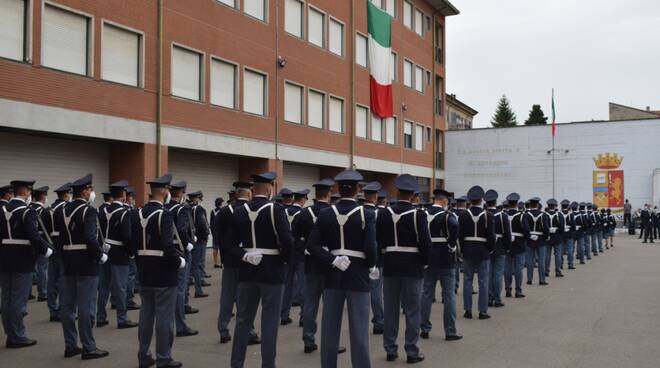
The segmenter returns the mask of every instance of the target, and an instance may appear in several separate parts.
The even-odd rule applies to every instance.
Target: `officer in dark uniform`
[[[20,348],[35,345],[38,341],[26,338],[23,320],[27,302],[32,283],[32,276],[37,258],[41,256],[48,257],[52,254],[52,250],[42,236],[39,235],[39,218],[37,212],[29,206],[34,180],[15,180],[10,182],[15,196],[0,209],[0,283],[2,291],[2,324],[7,337],[6,342],[6,348]],[[9,190],[5,189],[5,193]]]
[[[98,289],[96,312],[94,317],[96,321],[96,327],[100,328],[108,325],[107,314],[105,309],[108,299],[111,299],[111,307],[116,309],[116,295],[113,294],[110,298],[111,272],[109,261],[99,266]],[[110,192],[103,192],[103,202],[98,208],[98,234],[99,244],[103,246],[103,251],[107,254],[105,239],[106,235],[103,231],[105,230],[107,221],[104,214],[104,210],[112,203],[112,197]]]
[[[511,250],[506,257],[504,276],[505,281],[506,297],[512,297],[512,286],[513,278],[515,278],[515,298],[524,298],[525,296],[522,291],[523,275],[523,270],[525,262],[526,243],[530,236],[530,218],[524,212],[524,204],[521,211],[519,205],[520,194],[513,192],[506,197],[508,208],[507,212],[511,228],[511,232],[513,239],[511,246]]]
[[[439,188],[433,191],[434,203],[427,211],[432,246],[429,252],[429,267],[424,270],[424,276],[421,309],[421,337],[428,340],[432,325],[430,319],[431,311],[437,282],[439,281],[442,289],[443,315],[445,338],[448,341],[461,340],[462,336],[458,334],[455,324],[456,316],[455,271],[459,225],[457,216],[446,209],[450,193]]]
[[[202,287],[211,285],[205,281],[206,275],[205,271],[206,247],[208,242],[209,230],[209,225],[206,210],[201,205],[203,198],[203,192],[198,191],[188,194],[191,204],[191,209],[192,223],[194,227],[194,248],[192,252],[191,273],[194,280],[195,294],[195,298],[201,298],[208,297],[208,294],[203,291]]]
[[[194,336],[199,332],[187,326],[185,314],[190,314],[197,313],[198,310],[188,305],[188,281],[190,277],[191,263],[191,253],[194,249],[193,242],[193,229],[190,206],[184,200],[187,184],[184,180],[176,183],[171,183],[168,200],[164,207],[172,214],[174,225],[174,237],[173,244],[179,255],[185,259],[186,263],[185,267],[179,269],[177,273],[177,294],[175,312],[176,337]]]
[[[38,231],[40,235],[48,245],[52,248],[53,244],[51,239],[52,227],[49,226],[52,224],[52,218],[50,213],[46,207],[47,196],[49,189],[48,185],[38,188],[34,188],[32,194],[32,201],[30,204],[30,208],[34,209],[37,213],[38,225]],[[36,261],[35,266],[37,289],[37,302],[47,301],[47,281],[49,257],[39,256]]]
[[[553,198],[546,201],[547,206],[546,213],[549,224],[549,237],[547,242],[545,263],[546,277],[549,276],[552,256],[554,250],[555,272],[555,277],[564,277],[561,271],[561,267],[563,262],[563,235],[566,225],[565,220],[560,211],[557,210],[558,202]]]
[[[652,228],[652,214],[648,204],[645,204],[644,208],[642,209],[640,214],[642,231],[644,235],[643,243],[647,243],[647,241],[654,243],[653,239]]]
[[[591,258],[589,254],[589,247],[587,239],[588,235],[587,232],[589,225],[589,221],[585,211],[586,203],[580,202],[578,206],[578,212],[574,215],[575,227],[575,232],[574,234],[576,247],[577,249],[576,253],[576,257],[580,260],[580,264],[585,264],[585,257]]]
[[[549,236],[549,217],[544,212],[540,210],[540,197],[534,197],[529,199],[530,207],[526,215],[530,217],[530,236],[527,243],[527,284],[531,286],[535,264],[538,262],[539,280],[539,285],[548,285],[545,280],[546,274],[545,269],[546,241]]]
[[[110,280],[103,280],[107,283],[104,288],[110,291],[114,297],[117,316],[117,329],[136,328],[138,324],[128,319],[126,301],[129,267],[129,260],[135,257],[135,250],[131,245],[131,231],[132,215],[130,210],[125,207],[127,180],[122,180],[110,185],[111,194],[113,201],[103,209],[100,215],[101,231],[105,240],[103,248],[109,258],[108,265],[110,269]],[[107,293],[102,299],[100,291],[97,312],[97,328],[108,324],[106,311]]]
[[[72,357],[82,353],[82,360],[101,358],[107,356],[109,352],[98,349],[92,333],[93,321],[98,287],[99,265],[105,263],[108,258],[98,241],[98,212],[91,205],[95,197],[91,174],[72,182],[73,196],[73,201],[65,205],[63,211],[56,213],[55,224],[60,236],[62,248],[62,259],[64,267],[64,275],[61,294],[61,315],[65,341],[65,357]],[[78,346],[78,334],[82,344],[82,350]],[[76,329],[76,317],[78,321],[78,329]]]
[[[237,316],[231,358],[231,368],[244,367],[246,349],[255,317],[261,300],[261,325],[262,335],[261,354],[263,367],[274,367],[277,344],[277,336],[282,300],[284,277],[284,264],[292,261],[293,244],[288,223],[284,209],[269,200],[273,190],[276,173],[270,172],[252,176],[255,183],[253,189],[254,195],[250,203],[237,208],[231,218],[228,233],[230,252],[241,260],[239,267],[239,282],[237,292]]]
[[[285,277],[285,288],[283,298],[281,316],[281,325],[287,325],[291,323],[290,312],[292,305],[300,306],[302,303],[302,291],[304,288],[304,258],[303,249],[296,249],[293,255],[292,263],[286,266]],[[293,202],[284,210],[291,229],[295,219],[301,212],[309,194],[309,189],[304,189],[299,191],[293,192]],[[302,317],[299,322],[299,325],[302,326]]]
[[[134,300],[134,292],[138,286],[137,277],[137,268],[135,259],[129,259],[129,272],[127,288],[127,310],[139,310],[140,306]],[[126,200],[124,204],[127,208],[132,211],[136,208],[135,201],[136,192],[134,187],[128,186],[126,189]]]
[[[215,208],[211,211],[209,220],[210,230],[212,238],[213,258],[214,268],[223,268],[220,262],[219,253],[219,244],[214,224],[218,214],[222,207],[224,202],[223,198],[219,197],[215,199]]]
[[[562,238],[563,242],[563,251],[566,255],[566,260],[568,265],[568,269],[571,270],[575,269],[574,264],[574,256],[575,220],[576,212],[578,208],[577,202],[571,203],[569,200],[565,199],[561,203],[561,211],[559,215],[563,217],[564,225],[564,230]],[[562,269],[563,267],[563,261],[562,263]]]
[[[61,281],[64,275],[61,254],[61,239],[59,231],[56,230],[55,223],[55,219],[59,212],[63,211],[65,205],[72,200],[72,194],[71,183],[67,183],[54,190],[58,197],[51,205],[48,210],[50,215],[51,241],[52,239],[54,253],[49,259],[48,271],[47,294],[47,301],[51,322],[61,322],[60,313],[60,304],[58,300],[61,294]]]
[[[373,327],[372,331],[374,335],[379,335],[383,333],[384,316],[383,311],[383,287],[382,264],[382,257],[379,257],[377,264],[380,274],[378,278],[370,281],[371,290],[370,291],[371,298],[372,322]],[[364,205],[366,210],[373,211],[377,220],[379,210],[386,209],[381,203],[387,197],[387,193],[382,190],[382,186],[377,180],[369,183],[362,188],[365,197],[365,201]]]
[[[181,367],[182,363],[173,360],[171,356],[171,350],[174,338],[174,321],[177,293],[177,279],[179,270],[185,268],[186,262],[174,245],[174,223],[172,213],[163,206],[169,196],[169,188],[172,176],[168,174],[146,183],[151,187],[151,198],[145,206],[137,211],[133,217],[132,232],[132,244],[137,255],[136,260],[140,285],[140,295],[142,302],[138,332],[139,347],[138,358],[140,368],[154,366],[172,368]],[[156,360],[151,356],[150,348],[154,327],[156,336]]]
[[[595,204],[592,205],[591,219],[593,224],[592,245],[592,253],[596,256],[603,252],[602,247],[602,227],[603,225],[601,217],[598,211],[598,206]],[[651,230],[651,238],[653,238],[652,228]]]
[[[512,241],[511,227],[508,215],[502,209],[495,206],[499,194],[494,190],[490,189],[485,193],[484,198],[486,203],[487,211],[493,215],[494,224],[494,228],[496,239],[494,250],[490,254],[489,294],[488,306],[498,308],[504,306],[501,299],[501,295],[503,280],[503,276],[506,260],[506,255],[511,251]]]
[[[238,285],[239,275],[240,258],[231,253],[229,245],[228,232],[231,220],[237,208],[242,207],[251,200],[252,196],[251,190],[253,183],[242,181],[232,183],[235,188],[232,201],[220,210],[213,225],[218,238],[220,255],[223,266],[220,293],[220,302],[217,328],[220,335],[220,343],[225,344],[232,340],[228,328],[236,301],[236,293]],[[252,345],[262,343],[252,324],[249,332],[248,345]]]
[[[321,359],[321,368],[336,368],[341,330],[341,322],[345,303],[348,310],[348,322],[350,326],[351,362],[353,367],[370,367],[369,348],[369,305],[370,278],[375,278],[379,272],[376,266],[377,254],[375,227],[375,213],[360,206],[355,200],[358,189],[358,184],[363,178],[358,172],[345,169],[334,178],[338,185],[341,198],[334,206],[321,209],[307,243],[307,249],[317,262],[316,266],[327,270],[323,294],[324,305],[322,318]]]
[[[496,239],[493,216],[481,207],[484,191],[480,186],[474,186],[468,192],[467,198],[472,206],[459,215],[459,238],[463,252],[464,281],[463,286],[464,318],[472,319],[472,293],[474,273],[478,273],[479,293],[478,301],[479,319],[487,319],[491,317],[488,315],[489,255],[494,249]]]
[[[293,196],[293,192],[291,189],[284,187],[286,188],[282,188],[278,194],[278,195],[281,199],[281,203],[284,208],[287,208],[292,205],[294,200]]]
[[[0,208],[4,207],[13,197],[14,195],[13,187],[11,185],[0,186]]]
[[[420,308],[422,287],[423,269],[429,262],[428,254],[431,244],[426,213],[415,208],[411,202],[415,192],[420,189],[416,178],[408,174],[401,174],[395,180],[395,185],[398,190],[398,201],[386,210],[379,213],[377,221],[377,242],[380,250],[383,255],[383,266],[384,280],[383,285],[384,307],[384,330],[383,341],[388,361],[395,361],[398,357],[398,347],[396,343],[398,332],[400,308],[404,307],[406,320],[405,347],[408,363],[415,363],[423,361],[424,357],[419,351],[417,344],[420,333]]]

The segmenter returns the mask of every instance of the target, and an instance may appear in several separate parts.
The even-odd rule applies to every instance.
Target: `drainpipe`
[[[350,144],[350,169],[356,169],[355,160],[355,146],[356,118],[355,107],[356,103],[355,90],[355,53],[356,52],[355,37],[356,32],[354,10],[355,5],[354,0],[351,0],[350,4],[351,8],[350,12],[351,32],[351,58],[350,62],[351,68],[351,121]]]
[[[275,0],[275,53],[276,58],[275,81],[275,121],[275,160],[279,162],[279,148],[278,150],[279,142],[279,74],[280,70],[279,59],[280,55],[279,54],[279,6],[280,0]]]
[[[433,99],[432,103],[433,119],[432,146],[432,181],[430,187],[431,191],[435,189],[436,177],[436,164],[438,144],[436,135],[437,125],[437,115],[436,110],[437,92],[436,61],[436,46],[437,42],[436,19],[437,11],[432,14],[432,31],[433,35],[432,48],[432,58],[433,62],[432,71],[432,77]]]
[[[158,178],[161,174],[162,160],[161,150],[162,140],[161,134],[162,114],[162,104],[163,88],[162,84],[163,52],[163,0],[158,0],[158,33],[157,37],[158,41],[157,56],[157,99],[156,122],[156,175]]]

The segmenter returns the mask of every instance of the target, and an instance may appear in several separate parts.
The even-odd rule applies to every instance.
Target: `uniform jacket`
[[[50,214],[50,221],[51,235],[51,239],[53,243],[53,253],[50,258],[61,256],[62,244],[61,234],[59,232],[56,228],[55,223],[55,219],[59,216],[61,216],[61,213],[64,209],[67,202],[60,198],[57,198],[51,205],[48,209]]]
[[[284,211],[287,217],[287,221],[289,222],[290,227],[294,241],[294,245],[293,260],[295,262],[304,262],[304,245],[301,247],[295,244],[296,239],[293,235],[293,229],[294,223],[299,215],[305,210],[299,205],[295,204],[287,207]]]
[[[217,238],[221,260],[224,266],[231,268],[240,266],[241,259],[231,254],[229,244],[228,231],[232,217],[236,209],[243,206],[247,201],[242,199],[238,199],[235,201],[220,209],[213,222],[212,226],[215,232],[214,239]]]
[[[511,227],[512,233],[514,237],[511,248],[511,254],[515,255],[520,254],[525,252],[525,247],[530,237],[530,227],[531,219],[525,212],[514,209],[508,209],[508,215]]]
[[[125,207],[122,202],[113,202],[100,211],[99,215],[101,231],[106,243],[110,245],[110,250],[108,251],[109,263],[112,265],[129,265],[129,259],[135,256],[135,250],[131,245],[132,238],[131,235],[131,211]]]
[[[174,238],[173,243],[178,252],[184,256],[187,252],[186,248],[189,243],[193,245],[194,231],[191,214],[191,207],[187,204],[172,200],[164,206],[172,214],[174,225]]]
[[[206,245],[208,241],[209,233],[209,224],[207,218],[207,213],[205,209],[200,205],[193,205],[191,208],[192,216],[192,220],[194,227],[195,235],[197,239],[195,244],[201,244]]]
[[[564,220],[564,230],[562,234],[562,239],[565,241],[575,238],[575,212],[567,209],[565,209],[560,212]]]
[[[64,268],[64,274],[68,276],[98,276],[99,270],[99,263],[103,254],[101,246],[99,242],[98,221],[98,211],[83,199],[76,199],[64,205],[64,210],[55,212],[55,227],[57,232],[59,232],[60,242],[62,249],[62,257]],[[70,247],[72,248],[83,247],[83,249],[66,249]],[[68,225],[65,221],[69,221]]]
[[[210,212],[209,219],[209,230],[211,234],[212,238],[212,244],[214,248],[218,248],[219,246],[219,242],[218,237],[216,232],[217,230],[217,226],[216,228],[215,223],[222,208],[218,207],[216,207]]]
[[[550,225],[550,218],[547,214],[538,209],[533,209],[526,212],[526,216],[530,217],[530,237],[528,240],[527,245],[532,248],[537,248],[545,245],[545,242],[550,235],[549,231]],[[532,240],[531,235],[535,235],[538,237],[537,240]]]
[[[478,261],[487,260],[490,252],[494,250],[496,239],[494,227],[493,215],[482,208],[473,206],[459,214],[459,237],[462,247],[463,258]],[[470,238],[480,238],[480,240],[474,240]]]
[[[427,220],[429,223],[429,228],[431,240],[431,246],[429,252],[429,259],[428,264],[430,269],[448,269],[455,268],[458,249],[458,237],[459,227],[457,215],[437,205],[434,205],[427,210],[428,215]],[[450,247],[456,250],[450,252]]]
[[[558,245],[563,243],[563,234],[565,230],[565,220],[561,212],[557,210],[547,210],[546,214],[548,218],[549,229],[548,234],[548,244],[553,245]]]
[[[325,274],[329,269],[328,267],[320,262],[306,250],[308,241],[310,237],[311,233],[321,211],[331,206],[326,202],[315,201],[313,205],[305,208],[297,215],[292,224],[292,234],[297,255],[299,253],[304,254],[305,270],[305,274]]]
[[[499,211],[495,208],[489,208],[488,210],[493,216],[493,224],[496,237],[496,241],[492,255],[503,255],[510,252],[512,244],[512,233],[509,219],[505,210]]]
[[[32,208],[26,205],[26,202],[19,198],[14,198],[0,209],[0,248],[0,272],[33,273],[37,255],[44,255],[49,247],[45,240],[39,233],[37,220],[38,216],[37,212]],[[29,243],[27,244],[10,244],[9,238],[21,241]]]

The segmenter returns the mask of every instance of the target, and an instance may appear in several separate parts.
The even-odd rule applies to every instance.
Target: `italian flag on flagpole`
[[[370,102],[372,113],[381,118],[393,117],[392,75],[390,75],[391,49],[391,24],[392,20],[391,16],[378,8],[369,1],[367,1],[368,13],[368,29],[369,37],[368,48],[370,72]]]
[[[552,90],[552,136],[555,137],[556,133],[556,117],[555,108],[554,91],[554,87]]]

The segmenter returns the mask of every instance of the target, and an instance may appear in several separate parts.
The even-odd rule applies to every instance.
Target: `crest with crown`
[[[592,158],[595,164],[599,169],[614,169],[618,168],[623,160],[623,156],[619,156],[618,154],[614,153],[602,153],[597,156]]]

